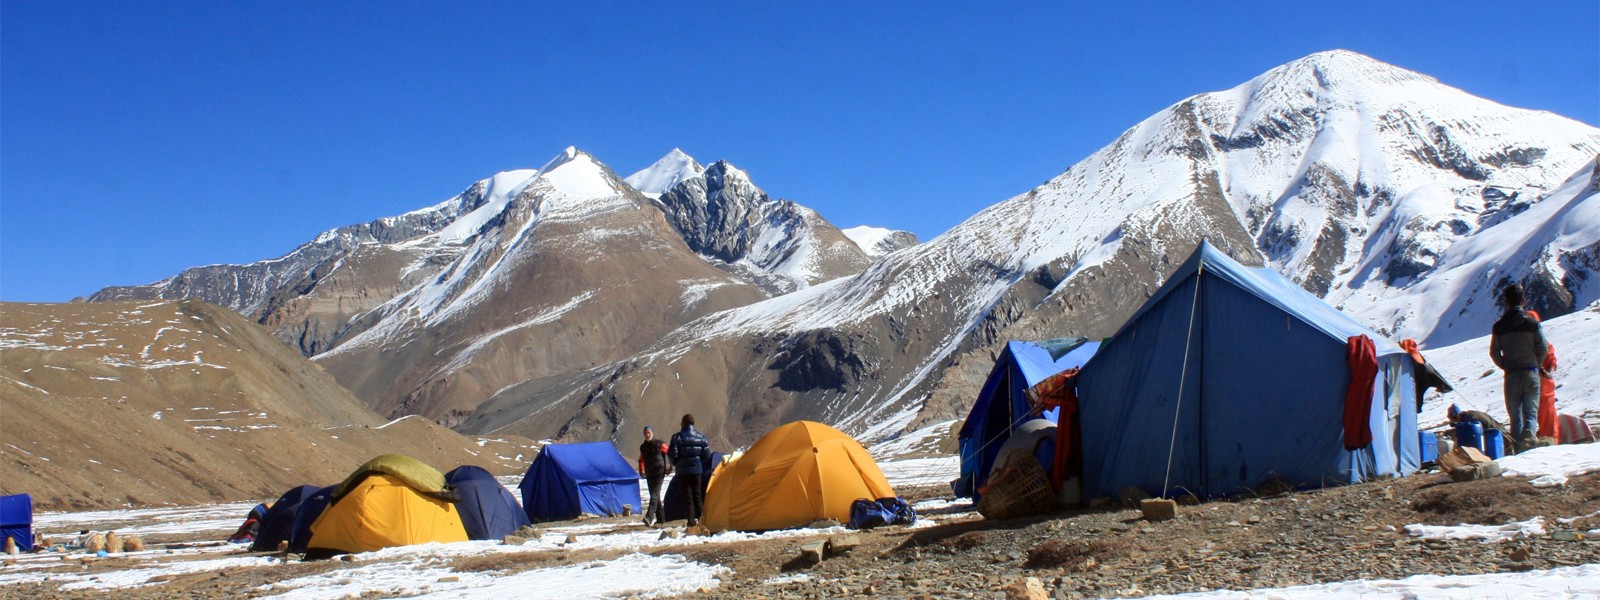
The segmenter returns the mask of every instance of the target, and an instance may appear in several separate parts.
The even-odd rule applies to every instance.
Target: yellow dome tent
[[[860,443],[844,433],[819,422],[796,421],[779,427],[763,437],[738,459],[724,464],[712,475],[706,497],[703,524],[712,531],[740,530],[758,531],[795,527],[826,518],[848,523],[852,501],[862,498],[874,499],[896,496],[881,470]]]
[[[386,454],[373,459],[355,470],[330,496],[330,503],[311,526],[312,534],[307,547],[307,557],[324,557],[341,553],[364,552],[389,547],[434,542],[467,541],[467,534],[454,504],[446,498],[444,476],[435,469],[413,458],[397,454]]]

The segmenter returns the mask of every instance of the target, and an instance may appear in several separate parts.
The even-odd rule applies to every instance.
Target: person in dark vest
[[[705,465],[711,455],[707,439],[694,428],[695,421],[692,414],[684,414],[681,423],[681,430],[672,436],[667,454],[676,468],[677,476],[683,479],[681,488],[688,508],[688,525],[692,527],[698,525],[703,510]]]
[[[1545,362],[1549,347],[1539,323],[1523,310],[1524,293],[1521,285],[1511,284],[1504,288],[1501,296],[1505,310],[1501,318],[1493,324],[1489,353],[1495,365],[1504,371],[1504,395],[1514,441],[1519,451],[1535,446],[1539,406],[1541,365]]]
[[[661,498],[661,485],[664,478],[671,470],[671,466],[667,459],[667,444],[655,439],[652,427],[647,426],[643,428],[644,441],[640,447],[640,453],[638,461],[639,471],[647,480],[649,495],[649,505],[644,516],[644,525],[649,526],[664,522],[664,508]]]

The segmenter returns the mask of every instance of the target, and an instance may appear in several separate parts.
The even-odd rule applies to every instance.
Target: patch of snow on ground
[[[52,573],[52,581],[75,579],[61,586],[60,590],[107,590],[150,585],[155,577],[231,569],[268,566],[278,563],[276,559],[257,556],[249,556],[167,563],[152,567],[90,574],[74,574]]]
[[[641,554],[629,554],[610,561],[593,561],[579,564],[538,569],[510,575],[486,577],[487,583],[459,589],[436,592],[420,598],[453,598],[506,597],[561,600],[616,598],[651,598],[684,594],[703,588],[717,588],[720,584],[719,578],[733,573],[726,567],[701,563],[675,555],[653,556]]]
[[[1591,443],[1553,446],[1538,448],[1516,455],[1502,458],[1497,461],[1503,467],[1503,475],[1533,477],[1531,483],[1536,487],[1547,487],[1565,485],[1569,477],[1600,471],[1600,444]]]
[[[960,459],[956,456],[937,457],[881,462],[879,464],[890,484],[895,487],[908,486],[943,485],[958,478],[960,474]]]
[[[1547,534],[1542,515],[1528,520],[1501,525],[1477,525],[1465,524],[1450,526],[1440,526],[1416,524],[1406,525],[1404,529],[1406,533],[1423,539],[1480,540],[1484,543],[1502,542],[1520,538],[1540,536]]]
[[[1474,575],[1418,575],[1402,579],[1378,580],[1359,580],[1282,588],[1244,591],[1214,591],[1175,595],[1149,596],[1148,599],[1221,600],[1326,598],[1332,597],[1359,598],[1369,600],[1409,600],[1415,598],[1472,600],[1492,598],[1545,599],[1591,597],[1600,593],[1600,565],[1590,565],[1531,571],[1520,573],[1497,573]]]
[[[412,595],[423,594],[431,598],[503,597],[572,599],[579,598],[652,597],[677,594],[719,586],[718,577],[732,573],[727,568],[695,562],[676,555],[653,556],[634,553],[612,559],[537,569],[513,574],[456,572],[446,564],[449,558],[493,553],[526,552],[529,548],[485,543],[433,544],[395,548],[357,555],[357,560],[404,558],[396,562],[377,562],[284,581],[257,589],[264,592],[285,591],[271,598],[295,600],[317,600],[360,596],[371,593]],[[440,582],[440,578],[454,576],[458,581]]]

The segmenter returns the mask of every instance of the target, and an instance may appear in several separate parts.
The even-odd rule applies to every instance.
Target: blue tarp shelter
[[[277,501],[273,503],[259,523],[257,532],[251,547],[251,551],[277,551],[279,543],[289,541],[292,536],[296,520],[305,499],[317,492],[320,488],[309,485],[302,485],[291,489],[282,494]]]
[[[311,536],[311,526],[326,508],[333,492],[338,485],[331,485],[319,489],[303,499],[294,521],[293,530],[289,539],[291,552],[300,553],[306,552]]]
[[[545,446],[534,460],[519,486],[527,516],[534,522],[575,519],[582,514],[613,516],[622,514],[624,505],[631,506],[635,513],[640,512],[639,475],[610,441],[572,444],[552,444]]]
[[[1079,340],[1009,341],[999,356],[967,417],[958,437],[961,460],[961,478],[956,484],[957,496],[975,498],[977,489],[983,486],[1004,442],[1028,417],[1030,406],[1026,393],[1028,389],[1051,376],[1071,368],[1082,366],[1095,354],[1101,343]],[[1054,423],[1057,411],[1052,410],[1042,416]]]
[[[514,496],[492,474],[480,467],[467,465],[458,467],[445,475],[446,481],[459,498],[456,507],[469,539],[476,540],[498,540],[529,524],[530,520]]]
[[[1416,471],[1420,462],[1412,362],[1403,350],[1269,269],[1246,268],[1205,242],[1098,352],[1083,368],[1077,383],[1082,438],[1084,499],[1114,494],[1133,485],[1152,494],[1174,496],[1190,491],[1204,498],[1243,493],[1277,477],[1300,487],[1352,483],[1380,476],[1400,476]],[[1347,451],[1343,419],[1351,372],[1347,358],[1347,339],[1364,334],[1372,339],[1378,366],[1370,403],[1371,444]]]
[[[0,544],[7,537],[12,538],[20,552],[31,552],[34,546],[32,529],[33,517],[31,496],[27,494],[0,496]]]

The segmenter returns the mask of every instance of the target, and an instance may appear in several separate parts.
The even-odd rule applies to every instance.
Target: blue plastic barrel
[[[1456,423],[1454,431],[1457,447],[1472,447],[1482,451],[1484,447],[1483,440],[1483,428],[1481,423],[1476,420],[1468,420]]]
[[[1420,460],[1424,463],[1433,462],[1437,461],[1437,434],[1424,431],[1419,433],[1419,440]]]
[[[1490,429],[1484,432],[1484,453],[1491,459],[1498,460],[1504,456],[1503,437],[1499,430]]]

